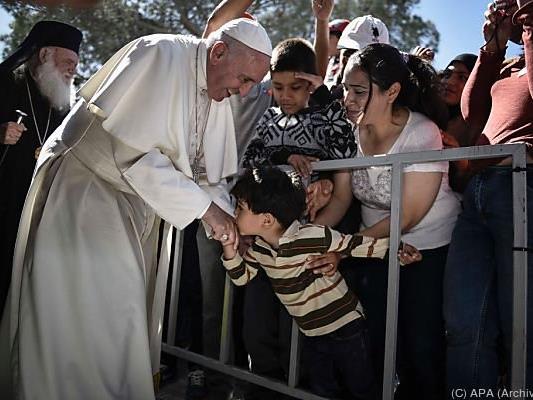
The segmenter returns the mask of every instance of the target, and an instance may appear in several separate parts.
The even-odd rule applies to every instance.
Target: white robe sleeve
[[[170,160],[157,149],[152,149],[131,166],[123,171],[123,176],[137,194],[153,208],[158,215],[179,229],[184,229],[193,219],[202,217],[212,201],[209,194],[202,190],[190,179],[175,169]]]
[[[185,139],[188,135],[189,93],[190,58],[184,46],[171,35],[153,35],[138,39],[126,46],[110,59],[94,77],[81,89],[80,94],[87,102],[89,110],[103,119],[102,126],[115,140],[114,155],[117,165],[126,181],[161,217],[180,229],[204,214],[211,201],[210,196],[189,178],[190,170]],[[136,153],[136,157],[130,157],[131,152]]]

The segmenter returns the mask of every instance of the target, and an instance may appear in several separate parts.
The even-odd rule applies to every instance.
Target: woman
[[[457,56],[450,62],[441,74],[441,95],[448,108],[449,116],[446,132],[444,139],[450,135],[456,142],[459,147],[470,146],[474,144],[481,129],[474,129],[467,124],[462,116],[460,106],[461,98],[464,87],[473,68],[477,59],[477,55],[465,53]]]
[[[444,293],[446,327],[448,344],[448,389],[460,388],[469,394],[472,389],[482,388],[496,392],[500,375],[509,367],[513,335],[512,313],[513,293],[513,254],[521,249],[514,249],[512,182],[512,162],[510,158],[482,162],[469,162],[471,177],[463,197],[464,210],[459,217],[452,237],[446,270]],[[532,199],[533,177],[531,165],[533,161],[533,50],[533,2],[522,2],[523,6],[511,21],[517,7],[501,1],[495,1],[487,8],[483,30],[485,41],[476,64],[465,87],[461,101],[462,112],[467,123],[485,125],[478,141],[478,145],[516,143],[525,143],[528,149],[527,188],[527,210],[529,216],[533,215]],[[532,280],[533,257],[528,256],[528,269],[527,362],[526,385],[529,390],[533,384],[533,345]],[[523,42],[525,54],[509,62],[504,61],[507,42]],[[528,241],[530,247],[533,240],[532,224],[528,223]]]
[[[465,53],[457,56],[450,62],[441,74],[441,96],[448,108],[449,117],[446,130],[442,132],[442,137],[445,148],[453,148],[469,146],[473,146],[477,140],[481,131],[482,126],[469,124],[464,119],[461,113],[461,98],[465,85],[477,59],[477,55]],[[459,160],[451,163],[449,174],[450,186],[457,192],[463,192],[468,179],[467,170],[468,164],[468,160]]]
[[[401,219],[402,240],[419,249],[423,259],[401,269],[398,332],[398,373],[400,381],[399,396],[408,399],[438,399],[444,396],[444,366],[445,345],[442,312],[442,281],[448,245],[459,208],[458,201],[449,188],[447,178],[448,162],[409,165],[404,168]],[[348,117],[354,124],[359,157],[417,151],[443,149],[439,126],[444,127],[447,116],[445,107],[438,95],[435,72],[428,64],[413,56],[402,56],[397,49],[385,44],[372,44],[350,57],[344,75],[344,102]],[[335,225],[343,216],[353,195],[362,202],[362,234],[377,237],[388,237],[390,232],[391,167],[377,167],[336,173],[335,186],[340,189],[314,221],[326,225]],[[355,275],[354,287],[366,310],[375,350],[375,360],[378,376],[382,376],[387,284],[387,262],[378,260],[353,263],[354,268],[347,269]]]

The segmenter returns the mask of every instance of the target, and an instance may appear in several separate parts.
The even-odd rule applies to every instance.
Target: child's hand
[[[237,249],[236,251],[231,243],[230,245],[223,245],[223,255],[225,260],[230,260],[236,257],[237,253]]]
[[[309,87],[309,92],[312,93],[319,87],[323,85],[323,79],[321,76],[302,72],[295,72],[294,76],[298,79],[302,79],[309,82],[310,86]]]
[[[237,235],[222,235],[219,240],[223,247],[223,253],[226,260],[232,259],[236,256],[238,247],[239,247],[239,243],[240,235],[236,234]]]
[[[451,148],[458,148],[461,146],[460,145],[456,138],[450,134],[444,131],[441,131],[441,136],[444,148],[446,149]]]
[[[307,178],[311,174],[312,170],[311,162],[319,161],[319,159],[315,157],[308,156],[297,154],[292,154],[287,158],[288,163],[294,168],[296,172],[304,178]]]
[[[238,250],[239,254],[243,255],[248,249],[251,246],[254,241],[254,236],[246,235],[248,236],[240,236],[239,242],[239,246]]]
[[[398,257],[402,266],[417,262],[422,260],[422,256],[420,252],[415,247],[408,244],[402,242],[399,249],[398,253]]]

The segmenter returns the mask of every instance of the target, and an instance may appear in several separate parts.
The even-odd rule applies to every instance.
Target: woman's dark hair
[[[248,169],[240,176],[230,193],[240,201],[245,201],[249,208],[254,214],[267,213],[272,214],[284,229],[288,228],[294,221],[301,218],[306,208],[306,196],[305,191],[299,177],[294,173],[288,174],[275,167],[260,167],[258,168]]]
[[[430,64],[415,56],[407,54],[402,54],[392,46],[380,43],[373,43],[351,56],[346,67],[347,71],[357,67],[367,74],[370,82],[374,83],[382,90],[387,90],[393,83],[398,82],[401,86],[400,92],[395,101],[395,105],[407,107],[412,111],[419,112],[425,115],[434,122],[442,129],[446,128],[448,117],[447,107],[438,92],[439,80],[436,72]],[[371,85],[368,103],[372,97]]]
[[[312,47],[306,40],[298,38],[291,38],[280,42],[273,50],[270,66],[270,72],[303,72],[317,75],[316,56]]]

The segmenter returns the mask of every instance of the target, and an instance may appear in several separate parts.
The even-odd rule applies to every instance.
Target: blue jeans
[[[471,389],[497,389],[499,376],[505,375],[506,367],[510,366],[512,335],[513,271],[513,236],[512,167],[488,167],[470,180],[464,194],[464,209],[459,218],[452,236],[445,273],[444,288],[444,311],[447,334],[447,367],[448,395],[455,388],[465,389],[469,393]],[[532,354],[533,346],[532,281],[530,273],[528,279],[528,324],[527,385],[529,389],[533,381]],[[528,167],[528,207],[530,221],[533,216],[533,168]],[[528,241],[530,248],[533,243],[532,224],[528,224]],[[528,270],[533,266],[533,256],[528,258]]]
[[[376,396],[374,375],[371,361],[368,335],[365,318],[359,318],[326,335],[310,337],[305,337],[305,356],[308,363],[309,387],[313,393],[330,398],[338,398],[358,400],[374,400]]]

